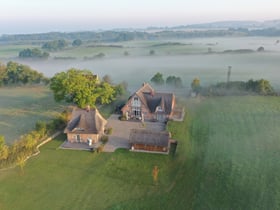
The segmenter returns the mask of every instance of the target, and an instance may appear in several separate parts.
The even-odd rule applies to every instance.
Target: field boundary
[[[36,149],[37,151],[31,155],[26,157],[27,158],[23,161],[25,162],[29,159],[36,156],[40,154],[40,152],[39,148],[49,142],[62,133],[62,131],[58,131],[56,132],[47,138],[42,142],[38,145],[37,144]],[[17,167],[17,164],[14,165],[6,168],[0,169],[0,171],[2,171],[9,170]]]

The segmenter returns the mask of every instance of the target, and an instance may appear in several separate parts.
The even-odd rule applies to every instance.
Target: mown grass
[[[185,102],[187,106],[187,110],[185,122],[170,122],[167,127],[173,133],[173,138],[178,140],[177,153],[173,159],[169,156],[139,153],[132,153],[125,150],[119,150],[114,153],[107,153],[95,154],[88,152],[63,150],[57,149],[65,137],[63,136],[43,146],[41,154],[27,162],[22,176],[19,169],[0,172],[0,209],[127,209],[280,209],[280,181],[279,177],[280,169],[278,162],[280,155],[279,129],[280,119],[280,97],[220,97],[222,98],[199,99],[189,99]],[[158,184],[153,183],[152,172],[154,165],[158,165],[160,170]]]
[[[25,86],[21,87],[7,87],[9,88],[1,87],[0,90],[0,135],[5,136],[5,141],[9,144],[20,137],[22,135],[34,129],[35,125],[38,120],[45,121],[55,118],[63,109],[62,105],[54,101],[52,93],[47,87],[41,86]]]

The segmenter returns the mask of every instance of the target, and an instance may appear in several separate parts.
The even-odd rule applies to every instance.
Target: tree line
[[[153,84],[161,86],[165,84],[172,87],[178,88],[182,88],[183,86],[182,79],[179,77],[172,75],[167,77],[166,80],[163,78],[163,74],[158,72],[150,79],[150,80]]]
[[[0,135],[0,168],[4,168],[17,165],[23,170],[23,168],[26,158],[30,156],[35,153],[38,145],[49,135],[53,133],[53,132],[66,126],[67,119],[68,114],[65,110],[60,116],[47,123],[42,121],[38,121],[35,126],[35,129],[24,135],[20,139],[16,141],[11,145],[6,145],[4,136]]]
[[[161,28],[155,32],[129,31],[109,31],[95,32],[91,31],[79,32],[71,32],[67,33],[57,32],[44,33],[34,34],[27,34],[5,35],[0,36],[0,41],[8,42],[21,41],[28,41],[63,40],[74,40],[79,39],[84,41],[89,40],[99,42],[114,42],[136,40],[155,40],[165,38],[163,39],[184,38],[203,37],[232,36],[236,35],[241,36],[280,36],[280,29],[274,28],[254,29],[250,30],[247,28],[234,28],[214,30],[209,29],[207,30],[182,30],[187,27],[183,26],[177,29],[167,28],[163,29]]]
[[[196,94],[200,94],[206,96],[214,96],[235,95],[247,95],[254,94],[266,96],[277,95],[277,94],[272,86],[268,80],[263,79],[255,80],[251,79],[247,81],[234,81],[220,82],[214,85],[211,85],[207,87],[202,87],[200,84],[200,80],[196,77],[191,84],[192,92]]]
[[[36,84],[41,84],[39,83],[47,84],[49,80],[43,74],[38,72],[38,71],[32,69],[28,66],[11,61],[6,64],[7,65],[0,63],[0,86],[7,85]]]

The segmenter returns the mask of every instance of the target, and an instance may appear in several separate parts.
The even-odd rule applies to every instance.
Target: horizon
[[[158,0],[149,1],[133,2],[126,0],[121,0],[116,2],[112,0],[107,0],[102,2],[86,0],[28,0],[24,1],[16,0],[10,0],[2,3],[3,10],[0,15],[0,24],[1,26],[0,35],[57,32],[96,31],[101,30],[126,29],[130,28],[135,29],[144,29],[150,27],[173,27],[183,25],[190,25],[214,22],[227,21],[256,21],[263,22],[263,21],[280,19],[278,12],[278,8],[280,8],[280,2],[275,0],[269,0],[265,2],[256,2],[252,0],[245,1],[241,0],[236,0],[233,2],[220,2],[217,0],[198,0],[194,2],[190,2],[181,0],[174,0],[171,2],[162,2]]]

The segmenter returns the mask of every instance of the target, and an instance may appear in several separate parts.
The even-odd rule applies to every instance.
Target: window
[[[138,97],[136,96],[135,96],[132,101],[132,106],[135,107],[140,107],[141,105],[141,103]]]

